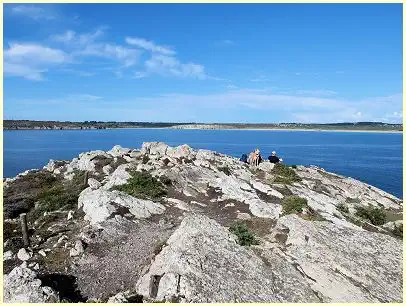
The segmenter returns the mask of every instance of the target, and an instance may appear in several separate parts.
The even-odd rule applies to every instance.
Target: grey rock
[[[74,247],[70,250],[70,255],[71,257],[75,257],[80,255],[84,252],[84,248],[83,244],[81,240],[76,240],[75,243]]]
[[[193,151],[191,147],[185,144],[180,146],[174,147],[168,147],[166,153],[169,156],[175,158],[183,158],[181,157],[187,158],[191,158],[193,153]]]
[[[78,207],[83,209],[85,213],[85,219],[90,221],[91,224],[96,224],[101,223],[112,217],[117,211],[119,206],[127,208],[132,215],[137,218],[147,218],[154,214],[160,214],[164,212],[165,208],[162,204],[156,203],[152,201],[139,199],[133,197],[123,192],[115,191],[109,191],[101,189],[93,190],[87,187],[80,195],[78,201]]]
[[[44,165],[44,169],[48,170],[49,172],[53,172],[55,170],[56,164],[55,166],[55,161],[51,159],[45,167]]]
[[[29,260],[32,256],[32,252],[28,252],[26,249],[22,248],[18,251],[17,256],[17,258],[21,260],[21,261],[25,261]]]
[[[93,178],[88,178],[88,183],[89,187],[93,189],[97,189],[101,187],[101,183],[95,179]]]
[[[58,294],[52,289],[48,287],[41,286],[41,281],[37,277],[35,272],[25,267],[17,266],[7,275],[4,276],[4,302],[9,303],[55,303],[59,301]]]
[[[108,303],[128,303],[128,301],[124,293],[121,292],[117,294],[116,295],[109,298],[107,302]]]
[[[268,161],[264,161],[262,162],[258,165],[258,169],[259,169],[266,172],[271,172],[273,169],[275,165],[276,164],[271,163]]]
[[[111,150],[107,152],[109,154],[114,157],[119,157],[129,153],[132,150],[128,148],[124,148],[119,145],[115,145]]]
[[[246,213],[237,213],[237,219],[243,220],[247,220],[251,219],[251,218],[250,214]]]
[[[304,220],[295,215],[288,215],[279,219],[276,230],[283,230],[287,235],[283,252],[306,276],[312,289],[320,293],[324,302],[402,302],[402,241],[383,234],[370,232],[364,230],[338,226],[330,222],[313,222]]]
[[[13,259],[14,257],[14,255],[12,251],[10,250],[3,253],[3,261]]]
[[[235,238],[228,230],[209,218],[199,215],[192,215],[184,218],[180,226],[168,240],[165,247],[155,258],[148,271],[137,283],[137,292],[147,297],[159,300],[168,300],[180,298],[182,302],[302,302],[314,302],[320,301],[298,271],[281,260],[281,264],[284,270],[289,270],[289,279],[282,273],[278,275],[274,271],[277,267],[270,267],[252,251],[236,244]],[[161,276],[158,283],[156,276]],[[155,277],[155,286],[153,281]]]

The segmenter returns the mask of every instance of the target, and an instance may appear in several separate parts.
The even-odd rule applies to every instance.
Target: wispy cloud
[[[219,41],[215,42],[215,45],[218,46],[230,46],[235,45],[235,42],[233,40],[226,39]]]
[[[261,75],[261,76],[251,79],[250,78],[250,82],[267,82],[269,81],[268,77]]]
[[[131,45],[138,47],[150,52],[150,57],[144,61],[144,69],[135,72],[134,77],[136,79],[140,79],[148,77],[155,74],[163,76],[170,76],[186,78],[194,78],[202,80],[207,79],[220,80],[220,78],[209,76],[205,73],[205,68],[203,65],[191,62],[183,63],[175,56],[176,53],[171,47],[159,45],[152,41],[150,41],[140,38],[135,38],[127,37],[126,42]]]
[[[222,114],[222,110],[227,110],[228,114],[235,116],[235,120],[242,121],[246,113],[255,114],[259,121],[264,122],[263,117],[268,122],[297,122],[314,123],[372,121],[401,122],[401,112],[397,111],[402,107],[402,94],[398,94],[384,97],[375,97],[358,100],[350,100],[338,98],[329,98],[314,96],[305,97],[297,95],[276,94],[267,89],[241,89],[235,90],[231,89],[221,93],[201,95],[169,94],[156,97],[136,98],[131,101],[137,104],[140,110],[150,111],[159,109],[154,120],[170,120],[169,114],[173,115],[172,121],[191,119],[197,112],[201,121],[222,121],[221,116],[217,118],[215,114]],[[392,114],[392,117],[384,118],[381,114],[384,107],[388,110],[388,114]],[[165,113],[162,119],[158,113]],[[121,103],[113,103],[117,106]],[[177,112],[171,112],[174,108]]]
[[[138,38],[126,37],[125,42],[126,40],[126,43],[134,46],[140,48],[156,53],[160,53],[166,55],[175,55],[176,53],[173,49],[167,46],[159,45],[156,44],[152,41],[147,40],[142,38]]]
[[[11,11],[14,15],[18,15],[30,18],[35,20],[46,19],[44,20],[49,20],[56,19],[57,15],[56,13],[50,10],[48,10],[40,6],[36,5],[18,5],[13,7],[12,7]]]
[[[153,74],[157,74],[166,76],[189,77],[200,79],[207,79],[204,66],[190,62],[188,63],[182,63],[178,60],[175,57],[157,54],[153,54],[149,60],[145,61],[145,72],[140,72],[144,77]]]
[[[27,99],[22,101],[28,110],[30,105],[41,105],[49,109],[54,109],[56,118],[61,108],[76,109],[80,107],[93,116],[97,116],[101,120],[122,120],[166,121],[233,122],[245,122],[249,117],[251,122],[292,122],[315,123],[372,121],[381,121],[391,123],[402,123],[402,94],[353,100],[338,98],[310,96],[306,97],[290,94],[276,94],[268,89],[229,89],[219,93],[203,94],[185,94],[177,93],[140,97],[129,98],[125,100],[108,100],[94,94],[74,94],[52,99]],[[77,115],[72,113],[72,119],[78,120]],[[382,116],[382,109],[386,109],[386,114]]]
[[[318,90],[299,90],[287,92],[288,93],[292,93],[297,95],[310,96],[333,96],[338,94],[337,92],[332,90],[327,90],[322,89]]]
[[[93,102],[98,101],[103,99],[103,97],[95,95],[89,94],[72,94],[64,96],[52,98],[38,99],[22,99],[16,100],[16,102],[25,103],[27,106],[35,104],[36,105],[49,105],[62,104],[60,105],[67,104],[78,103],[89,102]]]
[[[43,80],[43,73],[47,71],[51,67],[61,65],[70,61],[71,61],[71,57],[62,50],[51,48],[37,44],[29,44],[11,43],[8,48],[4,50],[4,72],[6,75],[23,77],[27,79],[36,81]]]
[[[104,39],[107,26],[101,26],[89,32],[80,33],[70,30],[55,35],[51,35],[47,41],[52,47],[39,43],[15,43],[5,50],[5,74],[9,76],[19,76],[31,80],[39,81],[44,79],[44,74],[58,64],[78,64],[90,58],[97,58],[105,60],[104,64],[115,63],[117,65],[108,69],[119,78],[124,77],[129,72],[136,80],[156,75],[185,78],[193,78],[201,80],[209,79],[218,81],[223,79],[206,74],[204,65],[192,62],[183,62],[179,59],[174,49],[163,45],[159,45],[152,41],[141,38],[126,37],[124,45],[109,42]],[[81,76],[90,76],[95,74],[91,71],[84,72],[71,67],[63,67],[60,71],[71,72]]]

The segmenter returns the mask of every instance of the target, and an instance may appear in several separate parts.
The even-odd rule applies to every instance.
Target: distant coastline
[[[157,122],[107,122],[95,121],[73,122],[43,121],[19,120],[3,120],[3,130],[90,130],[111,129],[134,128],[178,129],[191,130],[255,130],[262,131],[266,130],[285,131],[310,131],[333,132],[364,132],[387,133],[403,133],[403,128],[402,124],[391,124],[379,122],[334,123],[320,124],[288,123],[268,123],[256,124],[234,123],[215,123],[211,124],[195,123],[179,123]]]

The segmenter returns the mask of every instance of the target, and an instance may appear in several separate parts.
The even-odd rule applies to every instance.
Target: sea
[[[403,158],[402,151],[403,133],[347,132],[323,131],[244,130],[199,130],[177,129],[147,129],[135,128],[131,129],[82,130],[21,130],[3,131],[4,139],[3,146],[4,150],[3,177],[12,177],[28,169],[41,168],[51,159],[58,160],[70,160],[83,152],[94,150],[109,150],[115,145],[131,148],[140,148],[143,142],[156,141],[161,141],[173,146],[187,144],[196,149],[207,149],[238,157],[255,149],[259,148],[263,157],[267,158],[273,150],[287,165],[316,165],[328,171],[354,178],[372,185],[396,196],[402,199],[402,164]]]

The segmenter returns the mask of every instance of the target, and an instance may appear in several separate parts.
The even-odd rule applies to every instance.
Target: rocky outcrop
[[[402,241],[398,239],[377,233],[373,233],[360,229],[354,229],[346,227],[341,227],[329,222],[313,222],[304,220],[295,215],[289,215],[279,219],[274,232],[287,232],[283,252],[290,262],[299,267],[309,282],[313,290],[318,291],[324,302],[402,302]]]
[[[5,220],[4,264],[7,281],[5,285],[8,300],[23,301],[53,301],[59,297],[65,301],[108,301],[114,303],[138,301],[207,302],[402,302],[402,200],[360,181],[328,172],[318,167],[283,167],[281,175],[279,167],[264,160],[258,167],[252,167],[230,156],[207,150],[197,150],[185,145],[171,147],[161,142],[146,142],[138,149],[114,147],[109,151],[94,151],[83,153],[71,161],[51,161],[41,170],[28,171],[5,183],[4,203],[9,220]],[[80,292],[81,296],[69,297],[56,286],[53,290],[42,286],[36,275],[62,275],[71,281],[72,292]],[[28,213],[32,247],[24,250],[18,226],[18,213],[23,210]],[[63,203],[52,203],[53,211],[42,207],[50,198],[38,200],[44,185],[58,183],[52,191],[64,190],[64,194],[54,196]],[[249,233],[234,235],[229,227],[239,223],[245,224]],[[243,246],[240,239],[249,239],[255,237],[256,244]],[[298,197],[304,206],[285,206]],[[295,176],[295,180],[279,179],[285,172]],[[22,260],[30,265],[36,272],[20,265]],[[22,203],[21,190],[29,195]]]
[[[315,302],[320,301],[306,281],[294,267],[280,260],[280,266],[271,267],[252,251],[236,244],[233,236],[228,230],[209,218],[199,215],[192,215],[184,218],[180,226],[168,240],[167,244],[157,256],[147,272],[140,280],[137,285],[137,292],[145,296],[159,300],[178,300],[182,302],[292,302]],[[286,274],[278,273],[282,269],[288,270]]]
[[[57,293],[49,287],[41,286],[41,280],[37,279],[37,274],[33,271],[26,267],[20,266],[16,266],[9,274],[4,276],[4,302],[9,303],[54,303],[60,300]]]

